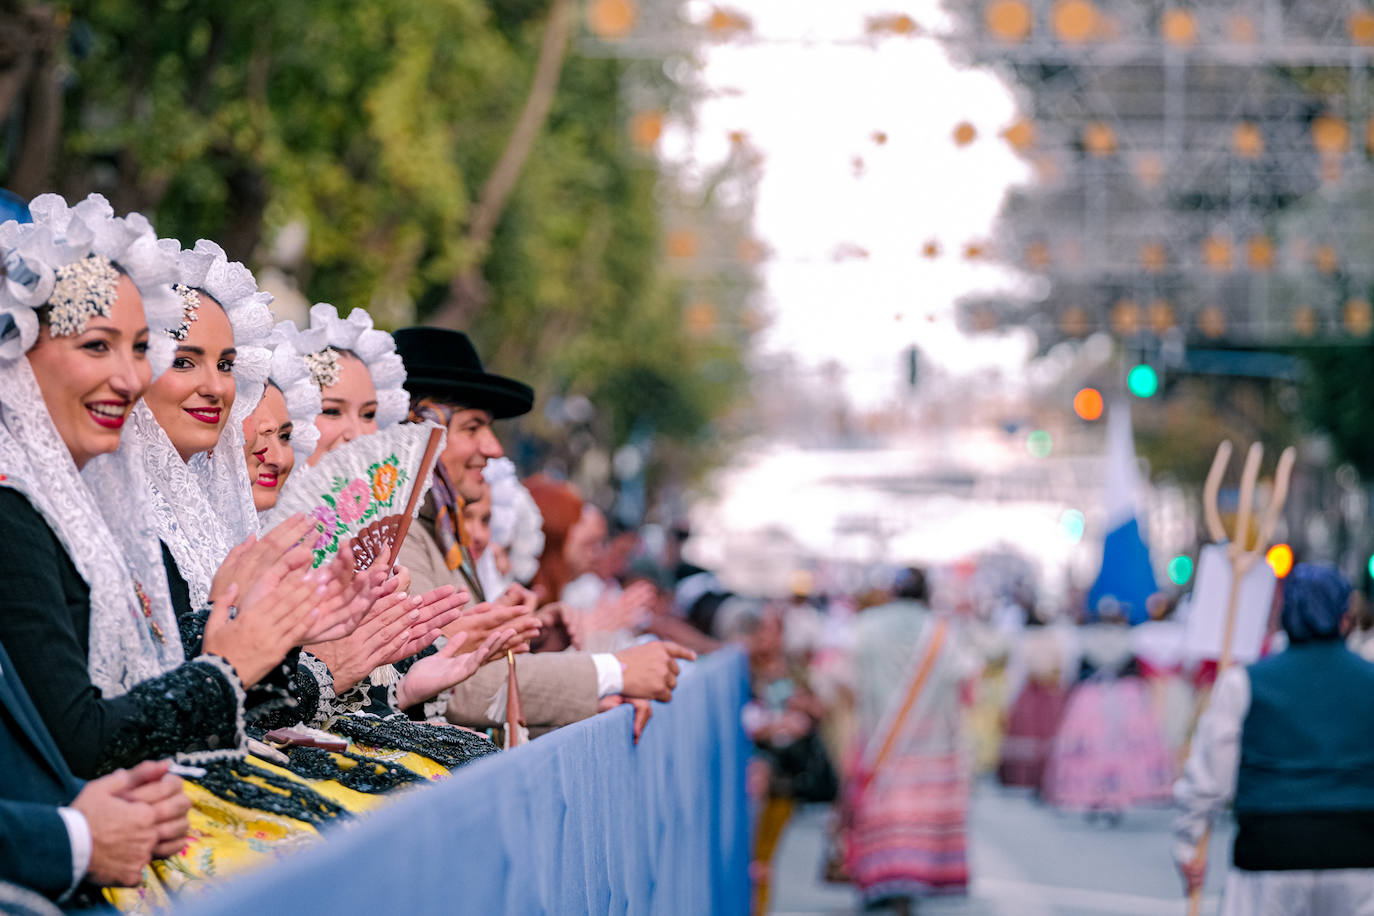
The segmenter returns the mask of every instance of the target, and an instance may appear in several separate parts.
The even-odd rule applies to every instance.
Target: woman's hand
[[[415,663],[402,679],[397,688],[397,705],[402,709],[424,702],[473,675],[496,651],[498,647],[514,637],[515,630],[504,629],[490,633],[476,649],[465,653],[460,651],[462,647],[458,641],[451,641],[436,653]]]
[[[320,604],[320,613],[293,646],[342,638],[353,632],[382,592],[387,579],[386,568],[370,568],[360,573],[355,571],[355,562],[350,545],[342,545],[334,561],[315,570],[324,575],[330,586]]]
[[[258,682],[295,646],[351,632],[371,604],[383,572],[353,575],[351,550],[344,548],[335,562],[315,570],[305,567],[293,567],[289,552],[278,559],[240,601],[239,583],[234,581],[214,604],[205,628],[204,651],[221,656],[232,665],[246,688]]]
[[[519,585],[513,585],[495,601],[477,605],[467,610],[458,621],[447,626],[444,631],[451,640],[461,644],[463,651],[472,651],[485,642],[487,636],[498,630],[509,629],[515,633],[493,651],[493,656],[499,656],[507,651],[522,652],[528,651],[530,641],[538,636],[541,630],[541,622],[535,613],[536,599],[533,592]]]
[[[239,597],[247,595],[250,589],[269,575],[275,575],[272,585],[285,573],[310,565],[313,553],[304,541],[314,532],[315,522],[304,514],[295,514],[279,524],[261,538],[251,536],[231,550],[220,566],[212,583],[209,597],[212,604],[221,600],[231,585],[237,584]]]
[[[394,577],[383,586],[383,592],[354,632],[341,639],[306,645],[305,649],[321,659],[329,668],[334,678],[335,693],[351,688],[378,666],[395,663],[412,656],[431,645],[440,634],[442,627],[458,618],[469,597],[467,592],[446,585],[420,596],[411,596],[398,588],[404,580]]]

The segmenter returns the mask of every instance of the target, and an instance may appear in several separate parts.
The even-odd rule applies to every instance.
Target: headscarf
[[[138,213],[117,219],[106,199],[95,193],[71,208],[58,195],[46,194],[31,202],[32,225],[9,221],[0,226],[0,255],[6,274],[0,293],[0,485],[23,492],[57,537],[90,590],[88,669],[92,682],[107,696],[120,696],[139,683],[175,668],[185,661],[161,560],[138,476],[117,479],[95,499],[52,420],[26,354],[38,339],[38,311],[53,294],[56,270],[97,254],[123,269],[140,291],[149,325],[155,329],[174,326],[182,312],[171,286],[177,279],[175,260],[159,247],[151,226]],[[155,332],[149,346],[154,373],[171,362],[171,341],[160,347]],[[107,506],[118,515],[121,537],[117,539],[102,513]]]
[[[1294,567],[1284,584],[1284,601],[1281,613],[1281,624],[1291,642],[1339,639],[1341,622],[1348,607],[1351,588],[1338,571],[1332,567],[1301,563]]]

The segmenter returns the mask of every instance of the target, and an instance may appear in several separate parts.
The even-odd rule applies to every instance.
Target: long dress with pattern
[[[970,756],[962,734],[961,686],[974,667],[959,647],[956,634],[918,602],[900,601],[860,612],[855,622],[854,663],[861,764],[848,790],[853,819],[847,837],[847,866],[865,900],[964,893],[969,877],[966,849],[966,826],[970,777]],[[916,680],[923,681],[915,702],[904,716],[899,713]],[[940,640],[934,653],[928,651],[938,631]]]
[[[1085,678],[1073,689],[1047,763],[1043,791],[1046,800],[1067,810],[1121,812],[1144,803],[1165,803],[1171,798],[1175,764],[1153,709],[1147,685],[1134,671],[1129,632],[1122,626],[1097,624],[1084,627]]]

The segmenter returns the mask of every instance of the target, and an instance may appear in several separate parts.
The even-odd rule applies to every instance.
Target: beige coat
[[[517,677],[527,724],[535,734],[592,716],[597,712],[597,678],[595,666],[587,653],[569,652],[517,655]],[[483,666],[476,674],[453,689],[445,714],[451,723],[479,729],[504,725],[507,666],[503,659]],[[446,584],[465,587],[461,573],[448,569],[434,534],[433,505],[428,499],[402,546],[397,560],[411,571],[411,593],[420,594]]]

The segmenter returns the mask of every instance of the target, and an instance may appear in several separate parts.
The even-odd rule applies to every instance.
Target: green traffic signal
[[[1192,578],[1193,570],[1193,563],[1190,557],[1186,555],[1180,555],[1175,557],[1168,563],[1167,570],[1170,580],[1176,585],[1184,585]]]
[[[1134,395],[1141,398],[1150,398],[1158,391],[1158,376],[1156,370],[1147,364],[1142,363],[1134,366],[1127,375],[1127,389]]]

